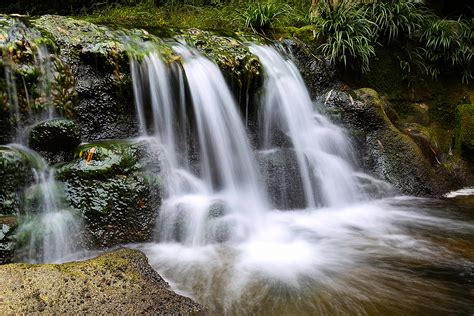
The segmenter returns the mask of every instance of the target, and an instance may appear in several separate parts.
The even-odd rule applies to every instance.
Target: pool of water
[[[238,242],[215,244],[198,247],[185,246],[177,243],[154,243],[133,245],[146,253],[152,266],[166,279],[177,292],[191,297],[208,307],[212,315],[324,315],[347,314],[376,315],[414,315],[451,314],[472,315],[474,308],[474,195],[460,195],[452,198],[434,199],[397,197],[356,204],[347,207],[292,211],[272,211],[265,214],[265,226],[256,234]]]

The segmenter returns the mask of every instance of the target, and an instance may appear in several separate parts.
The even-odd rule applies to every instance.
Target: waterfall
[[[20,152],[31,162],[34,181],[32,185],[26,189],[31,197],[24,204],[25,214],[20,214],[20,224],[16,234],[20,244],[17,255],[18,259],[33,263],[55,263],[67,261],[75,259],[74,255],[78,248],[78,242],[81,232],[81,223],[62,203],[61,189],[54,176],[55,170],[49,167],[44,159],[35,152],[21,145],[11,143],[10,147]]]
[[[143,136],[149,136],[145,112],[151,110],[153,136],[161,142],[168,160],[166,179],[168,196],[163,203],[158,221],[159,240],[166,242],[178,241],[192,245],[204,245],[208,243],[242,239],[254,232],[259,222],[259,216],[266,207],[266,200],[258,183],[256,164],[235,102],[220,70],[215,64],[196,51],[180,43],[172,48],[182,58],[182,65],[167,68],[158,53],[153,53],[146,57],[140,65],[135,61],[131,64],[137,110]],[[194,133],[190,132],[190,126],[194,127]],[[144,100],[149,100],[149,106],[145,104]],[[184,100],[188,94],[191,100]]]
[[[261,112],[263,124],[262,128],[263,142],[263,148],[268,149],[278,145],[273,136],[281,133],[289,139],[296,154],[305,196],[307,207],[312,208],[319,206],[342,206],[362,198],[362,194],[358,189],[354,171],[351,165],[351,145],[342,129],[332,123],[323,115],[321,110],[313,103],[298,70],[292,61],[284,58],[273,47],[252,45],[250,50],[258,56],[264,67],[264,93]]]
[[[22,86],[17,87],[18,83],[15,74],[17,65],[12,61],[12,56],[8,55],[4,56],[4,75],[10,112],[14,114],[15,128],[14,143],[8,146],[13,149],[18,151],[31,162],[34,182],[30,187],[25,188],[26,196],[21,214],[18,214],[19,226],[16,233],[19,246],[17,257],[21,260],[34,263],[42,263],[61,262],[74,259],[73,255],[77,250],[78,238],[80,234],[81,222],[62,204],[61,189],[54,176],[55,172],[40,155],[27,147],[28,127],[43,120],[54,118],[56,114],[52,100],[52,87],[54,83],[53,66],[48,48],[42,43],[35,50],[33,56],[33,63],[38,72],[37,82],[32,93],[36,93],[41,103],[40,108],[32,108],[27,84],[23,81]],[[24,102],[20,103],[20,92],[24,93]],[[21,22],[18,28],[26,28]],[[35,32],[32,37],[40,37]]]

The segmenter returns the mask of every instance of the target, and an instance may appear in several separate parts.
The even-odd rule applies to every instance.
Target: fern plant
[[[472,67],[472,62],[474,54],[473,47],[474,34],[473,29],[473,22],[460,19],[454,20],[441,19],[433,15],[427,22],[422,31],[420,38],[421,47],[417,49],[426,62],[424,69],[425,73],[436,79],[441,72],[443,66],[451,68],[461,68],[463,73],[462,77],[462,81],[466,83],[473,78]]]
[[[420,28],[423,19],[427,12],[423,7],[411,0],[397,0],[399,1],[383,2],[375,2],[367,5],[365,11],[366,17],[375,23],[379,30],[379,35],[387,39],[387,43],[397,39],[402,34],[403,34],[410,38],[416,30]]]
[[[377,27],[375,23],[367,19],[362,8],[344,1],[332,8],[326,1],[319,1],[318,14],[313,19],[316,29],[316,36],[325,41],[320,47],[323,54],[332,62],[337,63],[342,63],[346,68],[350,61],[355,68],[359,67],[364,72],[369,71],[369,61],[371,57],[375,56],[375,50],[374,46]]]
[[[266,2],[262,3],[258,2],[249,6],[239,14],[244,21],[246,27],[251,29],[255,32],[264,31],[270,28],[279,18],[287,9],[286,7],[277,3],[271,2]]]

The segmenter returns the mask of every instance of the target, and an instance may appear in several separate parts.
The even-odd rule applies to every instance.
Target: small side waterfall
[[[263,148],[268,149],[278,145],[272,137],[276,134],[281,133],[289,139],[295,151],[305,194],[307,207],[312,208],[319,206],[341,206],[361,199],[362,193],[358,190],[354,171],[351,165],[351,146],[343,130],[329,121],[313,103],[298,70],[292,61],[284,59],[273,47],[252,45],[250,50],[258,56],[264,67],[265,79],[264,86],[263,107],[261,111],[263,124]]]
[[[235,102],[217,65],[195,51],[183,45],[176,45],[173,50],[182,57],[182,66],[166,67],[159,54],[152,54],[146,57],[139,66],[136,61],[131,65],[134,84],[136,105],[142,133],[147,137],[146,110],[145,99],[149,100],[153,119],[152,124],[153,134],[163,146],[168,158],[168,173],[166,177],[168,197],[163,204],[158,221],[159,240],[167,242],[178,241],[196,246],[226,240],[236,240],[244,238],[254,231],[259,222],[259,216],[266,207],[266,200],[259,188],[253,155],[240,117]],[[189,108],[184,99],[186,95],[190,95]],[[189,133],[191,124],[195,129],[195,134]]]
[[[34,181],[30,187],[25,188],[26,192],[21,214],[17,214],[19,226],[16,232],[16,236],[20,247],[16,254],[19,260],[35,263],[43,263],[62,262],[74,259],[73,255],[76,251],[80,235],[81,221],[62,205],[61,189],[54,176],[55,172],[40,155],[27,147],[28,130],[30,126],[47,119],[52,119],[57,116],[53,103],[52,87],[54,83],[53,66],[48,48],[43,44],[31,48],[32,65],[37,72],[35,84],[18,83],[18,79],[15,74],[18,66],[10,52],[3,52],[2,58],[4,62],[4,77],[8,98],[8,104],[13,115],[15,130],[14,143],[9,145],[9,147],[22,153],[31,164]],[[27,32],[25,24],[19,23],[17,27],[19,32]],[[30,93],[36,95],[36,105],[30,98]],[[40,36],[35,33],[31,35],[33,39]]]
[[[68,209],[63,206],[62,201],[61,189],[55,179],[55,170],[49,167],[42,157],[35,152],[23,146],[16,144],[12,144],[11,147],[20,152],[31,162],[34,181],[32,185],[26,189],[29,197],[24,204],[25,214],[20,214],[20,225],[16,234],[20,244],[20,249],[17,250],[19,259],[32,263],[55,263],[69,261],[75,259],[74,254],[78,249],[79,240],[81,235],[81,227],[80,222]]]

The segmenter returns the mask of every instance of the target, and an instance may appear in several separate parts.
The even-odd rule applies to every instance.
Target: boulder
[[[81,140],[80,130],[77,124],[70,120],[58,119],[41,122],[32,127],[29,133],[29,147],[37,151],[41,151],[42,150],[55,152],[72,150],[80,144]]]
[[[33,166],[31,161],[24,152],[12,147],[0,146],[0,177],[1,181],[0,190],[0,215],[16,215],[20,213],[23,190],[28,184],[32,182],[34,178],[32,168]]]
[[[55,119],[42,122],[35,125],[29,130],[28,139],[29,147],[40,153],[51,163],[56,163],[69,160],[74,148],[78,146],[81,142],[80,128],[74,121],[63,119]]]
[[[12,216],[0,216],[0,264],[10,263],[13,257],[14,252],[16,247],[16,243],[14,238],[14,234],[17,224],[16,217]]]
[[[121,314],[136,315],[140,314],[155,315],[184,315],[203,314],[205,310],[203,306],[194,302],[190,299],[177,294],[171,290],[169,286],[158,273],[151,268],[145,255],[141,251],[126,249],[120,249],[89,260],[60,264],[45,264],[41,265],[19,264],[11,264],[0,266],[0,276],[2,283],[0,290],[0,310],[7,314],[42,314],[46,315],[59,314]]]
[[[156,217],[161,201],[160,178],[160,160],[159,153],[151,149],[147,142],[109,141],[80,146],[76,151],[76,158],[71,162],[60,166],[57,171],[57,179],[64,182],[67,201],[70,207],[83,217],[87,232],[87,239],[90,246],[98,246],[103,247],[126,243],[147,241],[151,239]]]
[[[449,172],[437,160],[436,152],[431,151],[429,140],[417,134],[408,135],[394,125],[392,121],[397,118],[388,114],[392,112],[388,104],[380,98],[375,90],[367,88],[348,93],[336,91],[329,96],[326,104],[327,108],[338,109],[341,121],[351,130],[352,134],[358,135],[361,154],[366,168],[393,185],[400,191],[404,193],[421,196],[438,195],[457,187],[460,181],[455,174]]]

